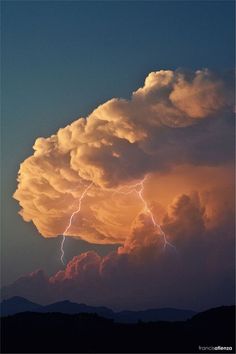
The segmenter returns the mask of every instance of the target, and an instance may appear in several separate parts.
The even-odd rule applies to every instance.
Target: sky
[[[193,175],[203,175],[202,184],[209,185],[205,182],[215,178],[216,174],[221,177],[222,185],[219,189],[220,201],[223,187],[231,185],[232,177],[229,164],[225,167],[224,162],[232,157],[232,142],[230,117],[224,125],[218,117],[229,104],[225,98],[230,96],[227,84],[220,90],[221,82],[229,82],[227,74],[234,66],[234,5],[233,1],[119,2],[76,2],[72,1],[48,2],[19,2],[2,2],[2,182],[3,205],[2,212],[2,285],[8,285],[24,274],[40,269],[53,278],[54,283],[63,276],[64,267],[60,260],[60,243],[63,236],[44,238],[39,233],[56,236],[64,226],[69,214],[63,220],[63,226],[58,221],[56,228],[51,224],[45,229],[30,222],[25,222],[18,213],[20,205],[12,197],[17,188],[17,174],[21,163],[33,153],[32,147],[37,138],[50,136],[80,117],[87,117],[95,108],[113,98],[132,100],[131,108],[123,107],[122,103],[108,105],[111,114],[121,111],[125,115],[137,110],[135,102],[141,102],[142,94],[146,101],[141,105],[148,108],[151,101],[142,90],[136,96],[131,94],[144,86],[144,79],[152,72],[168,69],[173,74],[165,74],[161,80],[179,80],[178,70],[194,72],[206,68],[218,73],[219,77],[202,72],[196,86],[203,87],[207,82],[207,92],[212,92],[212,100],[222,101],[215,113],[219,122],[215,128],[211,122],[200,123],[195,133],[188,119],[203,118],[209,113],[203,110],[193,114],[191,110],[205,97],[190,103],[191,107],[177,106],[189,117],[183,124],[187,127],[189,136],[195,139],[206,129],[211,132],[210,137],[206,136],[203,150],[196,156],[189,156],[182,166],[176,165],[173,173],[160,178],[161,189],[165,189],[165,178],[169,179],[168,189],[182,179],[182,173],[187,179],[187,184],[197,186]],[[67,260],[88,251],[88,264],[104,263],[109,252],[116,252],[118,246],[125,249],[119,251],[122,255],[130,245],[125,244],[127,230],[108,229],[114,240],[101,243],[100,237],[79,228],[74,230],[74,236],[83,233],[83,240],[67,238],[65,246]],[[111,187],[116,187],[115,179],[129,184],[133,179],[143,177],[146,170],[152,173],[149,185],[149,196],[156,187],[156,194],[161,193],[153,181],[159,168],[163,174],[174,164],[166,146],[162,158],[167,158],[169,165],[163,164],[156,166],[152,160],[149,167],[137,157],[136,164],[142,168],[134,170],[128,168],[129,178],[122,176],[95,180],[103,187],[109,182]],[[172,205],[172,214],[169,210],[167,228],[171,235],[172,225],[181,221],[181,217],[173,214],[182,199],[171,199],[183,191],[176,187],[171,196],[162,195],[162,209]],[[232,290],[232,264],[226,264],[227,273],[222,273],[222,282],[226,281],[224,294],[216,302],[230,302]],[[126,301],[125,292],[119,295],[124,300],[109,299],[105,290],[101,290],[97,303],[105,302],[114,307],[131,306],[132,297]],[[152,135],[159,134],[146,120],[144,126],[140,119],[140,134],[147,134],[150,139],[150,146],[145,146],[145,151],[152,151],[159,147]],[[169,300],[176,305],[202,307],[213,304],[202,292],[201,302],[192,304],[186,299],[179,304],[177,300],[180,294]],[[173,102],[177,105],[178,95],[184,95],[186,90],[195,90],[195,86],[191,87],[186,73],[186,87],[177,92],[170,81],[166,84],[173,93]],[[151,295],[143,294],[137,302],[137,307],[156,305]],[[183,199],[193,209],[201,214],[198,198],[191,195],[189,200]],[[91,210],[103,210],[104,201],[91,197]],[[126,268],[126,260],[116,254],[116,261],[108,259],[109,262],[119,262],[118,269]],[[217,255],[218,250],[212,252],[214,260],[226,255],[232,245],[230,240],[222,255]],[[171,250],[167,261],[163,259],[163,269],[170,267],[174,257]],[[139,283],[137,266],[129,268],[135,282]],[[91,294],[85,293],[83,302],[96,303]],[[156,275],[150,272],[151,265],[147,268],[145,277],[153,281]],[[175,142],[178,137],[164,133],[164,140]],[[218,159],[213,154],[216,142],[224,145],[217,153]],[[131,208],[135,214],[138,201],[131,198]],[[185,167],[186,163],[200,166],[198,171]],[[37,272],[35,277],[42,281],[48,284],[41,272]],[[203,103],[211,112],[213,103],[207,101]],[[128,161],[140,154],[132,150]],[[202,165],[214,168],[219,170],[200,170]],[[203,254],[215,247],[219,248],[219,246],[205,246]],[[165,285],[163,272],[156,277]],[[160,304],[164,304],[165,292],[160,295]],[[86,162],[80,169],[87,173]],[[80,264],[81,259],[75,258],[73,263]],[[223,221],[221,234],[228,234],[223,227]],[[46,295],[41,300],[45,302],[50,297]],[[107,163],[99,154],[98,160]],[[97,114],[105,114],[102,107]],[[45,151],[39,143],[38,151]],[[145,86],[149,90],[151,79]],[[225,203],[230,204],[227,193]],[[158,87],[159,77],[154,76]],[[211,228],[210,234],[218,233]],[[165,94],[161,92],[161,98],[165,99]],[[227,108],[223,114],[228,117]],[[19,193],[18,200],[24,198]],[[174,154],[174,160],[180,159]],[[126,288],[129,280],[125,279]],[[138,134],[133,138],[139,140]],[[140,229],[134,225],[133,230]],[[202,158],[207,155],[203,164]],[[216,290],[215,282],[212,291]],[[211,267],[215,267],[213,259]],[[92,132],[96,133],[96,126]]]

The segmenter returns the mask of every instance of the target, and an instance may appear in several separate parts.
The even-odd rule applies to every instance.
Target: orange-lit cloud
[[[14,195],[21,207],[20,213],[24,220],[33,223],[43,237],[55,237],[62,234],[66,228],[73,212],[78,209],[80,198],[86,187],[92,183],[81,205],[81,210],[74,218],[67,235],[77,237],[95,244],[117,244],[117,251],[102,257],[93,251],[83,253],[73,258],[64,269],[48,278],[41,270],[21,278],[3,291],[3,296],[21,295],[35,301],[50,302],[65,299],[97,305],[104,305],[116,308],[142,308],[156,306],[164,306],[200,308],[203,303],[207,306],[221,305],[222,301],[233,302],[234,266],[234,163],[233,89],[229,76],[217,75],[205,69],[192,72],[163,70],[150,73],[145,80],[144,86],[134,91],[130,99],[112,99],[99,106],[86,118],[80,118],[48,138],[38,138],[34,145],[34,153],[20,165],[17,190]],[[163,234],[155,227],[150,214],[158,221],[168,240],[176,249],[168,246],[164,252]],[[135,184],[143,180],[143,203]],[[222,298],[222,288],[226,289]]]
[[[91,305],[103,305],[118,309],[132,309],[158,307],[180,307],[198,309],[206,308],[210,306],[218,306],[225,302],[234,303],[234,248],[233,225],[234,215],[230,211],[232,207],[226,205],[223,199],[221,210],[214,201],[218,199],[213,190],[208,196],[197,192],[179,194],[167,207],[168,212],[164,216],[162,224],[165,231],[172,238],[179,252],[174,252],[170,247],[164,252],[160,238],[156,237],[155,231],[149,217],[144,213],[140,213],[133,225],[132,232],[126,240],[124,245],[116,251],[102,257],[93,251],[86,252],[76,256],[67,264],[66,268],[49,277],[40,271],[24,276],[2,291],[4,297],[10,297],[14,295],[22,296],[37,302],[47,303],[67,299],[78,302],[84,302]],[[219,214],[224,208],[224,217],[216,224],[208,225],[207,200],[211,200],[211,205]],[[153,211],[159,210],[157,205],[153,205]],[[197,177],[192,179],[192,184],[197,183]]]
[[[80,237],[90,243],[113,244],[122,244],[123,251],[140,242],[140,235],[137,242],[133,240],[138,231],[138,223],[146,223],[145,228],[149,227],[143,211],[143,204],[135,192],[125,195],[119,192],[121,186],[127,188],[147,175],[144,192],[148,205],[162,225],[168,211],[168,206],[179,194],[197,192],[206,203],[204,216],[211,220],[216,213],[214,207],[216,197],[212,197],[214,188],[220,200],[224,199],[224,193],[220,192],[232,175],[231,167],[233,140],[231,114],[233,101],[232,90],[228,81],[207,70],[201,70],[191,73],[180,71],[161,71],[149,73],[143,86],[134,92],[130,100],[120,99],[112,99],[99,106],[86,118],[80,118],[48,138],[38,138],[33,147],[35,152],[21,164],[18,179],[18,187],[13,197],[19,201],[21,208],[20,213],[25,221],[32,221],[44,237],[54,237],[63,233],[73,212],[77,209],[79,198],[88,184],[93,183],[85,198],[80,212],[73,220],[68,235]],[[152,239],[151,232],[146,234],[145,245]],[[219,183],[214,181],[216,177],[223,176]],[[170,237],[175,238],[174,234],[169,231]],[[169,229],[172,222],[168,221]]]

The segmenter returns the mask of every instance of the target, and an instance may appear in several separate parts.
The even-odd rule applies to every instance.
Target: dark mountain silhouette
[[[65,301],[59,302],[48,305],[43,307],[40,312],[55,312],[69,314],[90,313],[96,313],[96,314],[106,318],[113,318],[114,314],[115,313],[111,310],[105,307],[97,307],[89,306],[85,304],[80,304],[71,302],[67,300]]]
[[[229,353],[234,353],[235,313],[235,306],[229,306],[227,307],[221,307],[198,314],[191,319],[185,321],[171,322],[163,321],[146,323],[142,322],[131,324],[117,323],[110,319],[106,319],[94,314],[83,314],[71,315],[59,313],[22,313],[2,318],[1,335],[2,340],[1,345],[1,353],[78,353],[82,352],[87,353],[161,353],[191,353],[202,352],[198,346],[217,346],[228,347],[230,350],[214,350],[214,352]],[[205,353],[210,351],[203,350]]]
[[[196,312],[189,310],[185,310],[170,308],[163,308],[161,309],[151,309],[140,311],[122,311],[115,314],[115,319],[117,322],[128,323],[135,323],[139,321],[147,322],[154,321],[183,321],[188,319],[192,317]]]
[[[85,304],[80,304],[71,302],[67,300],[59,302],[44,306],[37,304],[20,297],[15,297],[5,300],[1,304],[1,315],[4,316],[11,315],[23,312],[38,312],[49,313],[54,312],[68,314],[90,313],[94,313],[104,318],[113,319],[117,322],[128,323],[133,323],[137,322],[141,320],[145,322],[152,321],[166,320],[167,321],[177,321],[185,320],[192,317],[196,312],[189,310],[182,310],[169,308],[159,309],[151,309],[140,311],[128,311],[114,312],[110,309],[105,307],[99,307],[89,306]]]
[[[29,311],[32,312],[40,312],[40,309],[44,307],[28,300],[22,297],[16,296],[6,300],[3,300],[0,306],[0,310],[1,316],[3,316],[12,315],[17,313]]]

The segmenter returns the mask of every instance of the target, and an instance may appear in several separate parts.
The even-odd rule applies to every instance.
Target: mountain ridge
[[[191,310],[171,308],[154,308],[136,311],[132,310],[127,310],[116,312],[104,306],[91,306],[81,303],[81,304],[69,301],[70,300],[64,300],[46,305],[41,305],[30,301],[22,297],[17,296],[3,300],[0,305],[0,312],[2,317],[13,315],[19,313],[26,312],[49,313],[80,314],[78,313],[94,313],[105,318],[112,319],[117,322],[126,323],[135,323],[139,321],[149,322],[152,321],[176,321],[187,320],[196,314],[196,312]]]

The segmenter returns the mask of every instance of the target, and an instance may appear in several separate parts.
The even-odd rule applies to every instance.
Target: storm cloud
[[[133,232],[128,241],[116,251],[102,257],[92,250],[74,257],[67,265],[65,269],[60,271],[49,277],[42,271],[37,271],[20,278],[14,283],[3,290],[3,297],[9,297],[19,295],[40,303],[48,303],[68,299],[72,301],[96,305],[105,305],[117,310],[122,309],[136,309],[156,307],[186,307],[198,310],[212,306],[218,306],[224,303],[234,303],[234,261],[233,214],[230,205],[224,207],[224,217],[214,223],[210,221],[207,209],[198,193],[192,193],[191,195],[183,194],[176,197],[169,207],[164,219],[163,227],[173,239],[176,247],[176,251],[167,247],[164,251],[162,241],[156,236],[149,217],[145,214],[140,214],[133,228]],[[208,199],[215,197],[208,195]]]
[[[67,234],[71,236],[79,237],[91,243],[112,244],[124,244],[133,232],[133,222],[144,207],[136,195],[124,196],[114,192],[123,187],[127,188],[146,176],[145,192],[150,182],[155,175],[157,185],[161,176],[167,175],[179,166],[213,166],[227,166],[233,162],[233,91],[232,80],[227,75],[223,76],[205,69],[194,72],[163,70],[152,72],[146,78],[143,86],[134,92],[129,100],[117,98],[112,99],[99,106],[86,118],[81,117],[48,138],[38,138],[33,147],[34,153],[21,164],[18,177],[18,186],[13,197],[18,200],[21,207],[20,214],[26,222],[32,221],[43,237],[55,237],[63,233],[73,212],[77,208],[79,199],[85,188],[92,182],[92,186],[88,192],[80,214],[73,223]],[[150,205],[156,202],[149,198]]]

